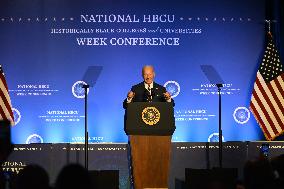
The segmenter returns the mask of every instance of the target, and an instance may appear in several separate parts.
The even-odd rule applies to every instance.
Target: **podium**
[[[125,131],[129,138],[131,154],[132,173],[135,189],[158,188],[168,188],[168,182],[170,162],[171,144],[171,137],[175,129],[174,113],[172,103],[162,102],[136,102],[132,103],[129,103],[125,115]]]

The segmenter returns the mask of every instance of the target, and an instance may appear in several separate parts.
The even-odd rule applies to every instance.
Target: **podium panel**
[[[168,188],[169,168],[170,164],[171,142],[171,137],[175,129],[173,107],[173,103],[161,102],[137,102],[128,104],[125,116],[125,131],[129,138],[131,154],[132,174],[133,172],[134,183],[135,189],[158,188]]]
[[[142,135],[167,136],[172,135],[175,130],[174,112],[172,103],[162,102],[136,102],[128,104],[125,114],[125,127],[124,129],[127,135]]]
[[[129,137],[131,149],[132,163],[132,168],[133,172],[134,182],[135,189],[154,188],[168,188],[168,181],[170,161],[171,145],[171,136],[144,136],[130,135]]]

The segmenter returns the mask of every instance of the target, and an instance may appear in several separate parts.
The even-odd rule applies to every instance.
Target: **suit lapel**
[[[158,84],[154,82],[153,84],[153,88],[155,91],[159,90],[159,88]]]

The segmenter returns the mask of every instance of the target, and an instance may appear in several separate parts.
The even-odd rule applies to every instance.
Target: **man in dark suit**
[[[124,101],[123,106],[125,108],[126,108],[128,103],[135,102],[167,102],[175,104],[174,103],[172,98],[171,100],[171,95],[166,90],[166,88],[154,82],[155,74],[153,66],[147,65],[142,68],[142,76],[144,81],[136,85],[132,86],[131,90],[128,92],[127,97]]]

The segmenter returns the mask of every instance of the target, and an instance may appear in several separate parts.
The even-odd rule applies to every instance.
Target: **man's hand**
[[[131,91],[129,91],[127,95],[127,98],[129,101],[132,100],[132,99],[135,95],[135,93]]]
[[[165,100],[170,100],[171,98],[171,96],[169,92],[165,92],[167,93],[163,93]]]

